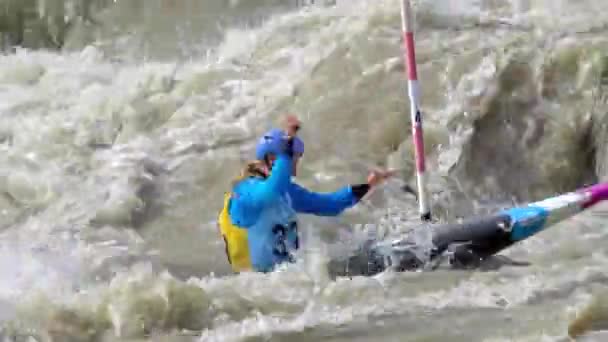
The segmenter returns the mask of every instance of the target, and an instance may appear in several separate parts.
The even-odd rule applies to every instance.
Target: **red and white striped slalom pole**
[[[405,49],[405,61],[408,80],[408,90],[410,101],[412,132],[413,141],[415,146],[415,152],[419,209],[420,216],[423,221],[429,221],[431,218],[431,214],[426,184],[425,169],[425,158],[423,138],[422,116],[419,109],[419,90],[414,43],[413,25],[411,5],[409,0],[403,0],[401,4],[402,27]]]

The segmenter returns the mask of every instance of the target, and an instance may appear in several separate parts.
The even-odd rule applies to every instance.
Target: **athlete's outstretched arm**
[[[315,214],[321,216],[336,216],[342,213],[344,210],[353,206],[368,192],[370,188],[368,184],[352,185],[344,187],[334,192],[320,193],[310,191],[294,183],[289,183],[289,192],[294,210],[301,213]]]

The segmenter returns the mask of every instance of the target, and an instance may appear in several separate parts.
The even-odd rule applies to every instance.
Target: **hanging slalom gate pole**
[[[405,65],[408,78],[408,90],[410,101],[412,132],[412,136],[415,147],[415,152],[419,209],[420,216],[423,221],[429,221],[431,218],[431,214],[428,196],[426,187],[424,146],[423,137],[422,116],[419,109],[419,89],[416,65],[411,7],[409,0],[403,0],[401,4],[402,27],[405,50]]]

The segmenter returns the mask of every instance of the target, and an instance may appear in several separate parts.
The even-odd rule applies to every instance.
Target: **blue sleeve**
[[[285,154],[281,154],[277,158],[274,163],[271,174],[268,178],[261,182],[254,183],[257,185],[247,189],[249,196],[247,196],[249,200],[259,203],[264,206],[278,198],[281,195],[288,191],[288,187],[291,182],[292,168],[292,159]]]
[[[274,163],[272,171],[270,176],[264,180],[252,178],[243,180],[234,187],[230,205],[229,212],[234,224],[244,227],[250,226],[256,222],[263,208],[283,194],[286,193],[291,182],[292,166],[292,161],[290,157],[286,155],[279,155]]]
[[[354,195],[350,186],[344,187],[334,192],[324,193],[318,193],[312,192],[294,183],[290,183],[289,192],[294,210],[301,213],[306,213],[321,216],[336,216],[340,214],[346,209],[355,205],[358,201],[357,197]]]

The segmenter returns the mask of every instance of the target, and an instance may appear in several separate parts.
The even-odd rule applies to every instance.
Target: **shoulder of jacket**
[[[233,184],[234,184],[232,188],[232,193],[237,192],[243,188],[244,187],[252,186],[259,183],[263,181],[263,179],[259,177],[250,176],[248,177],[243,177],[235,179]]]

